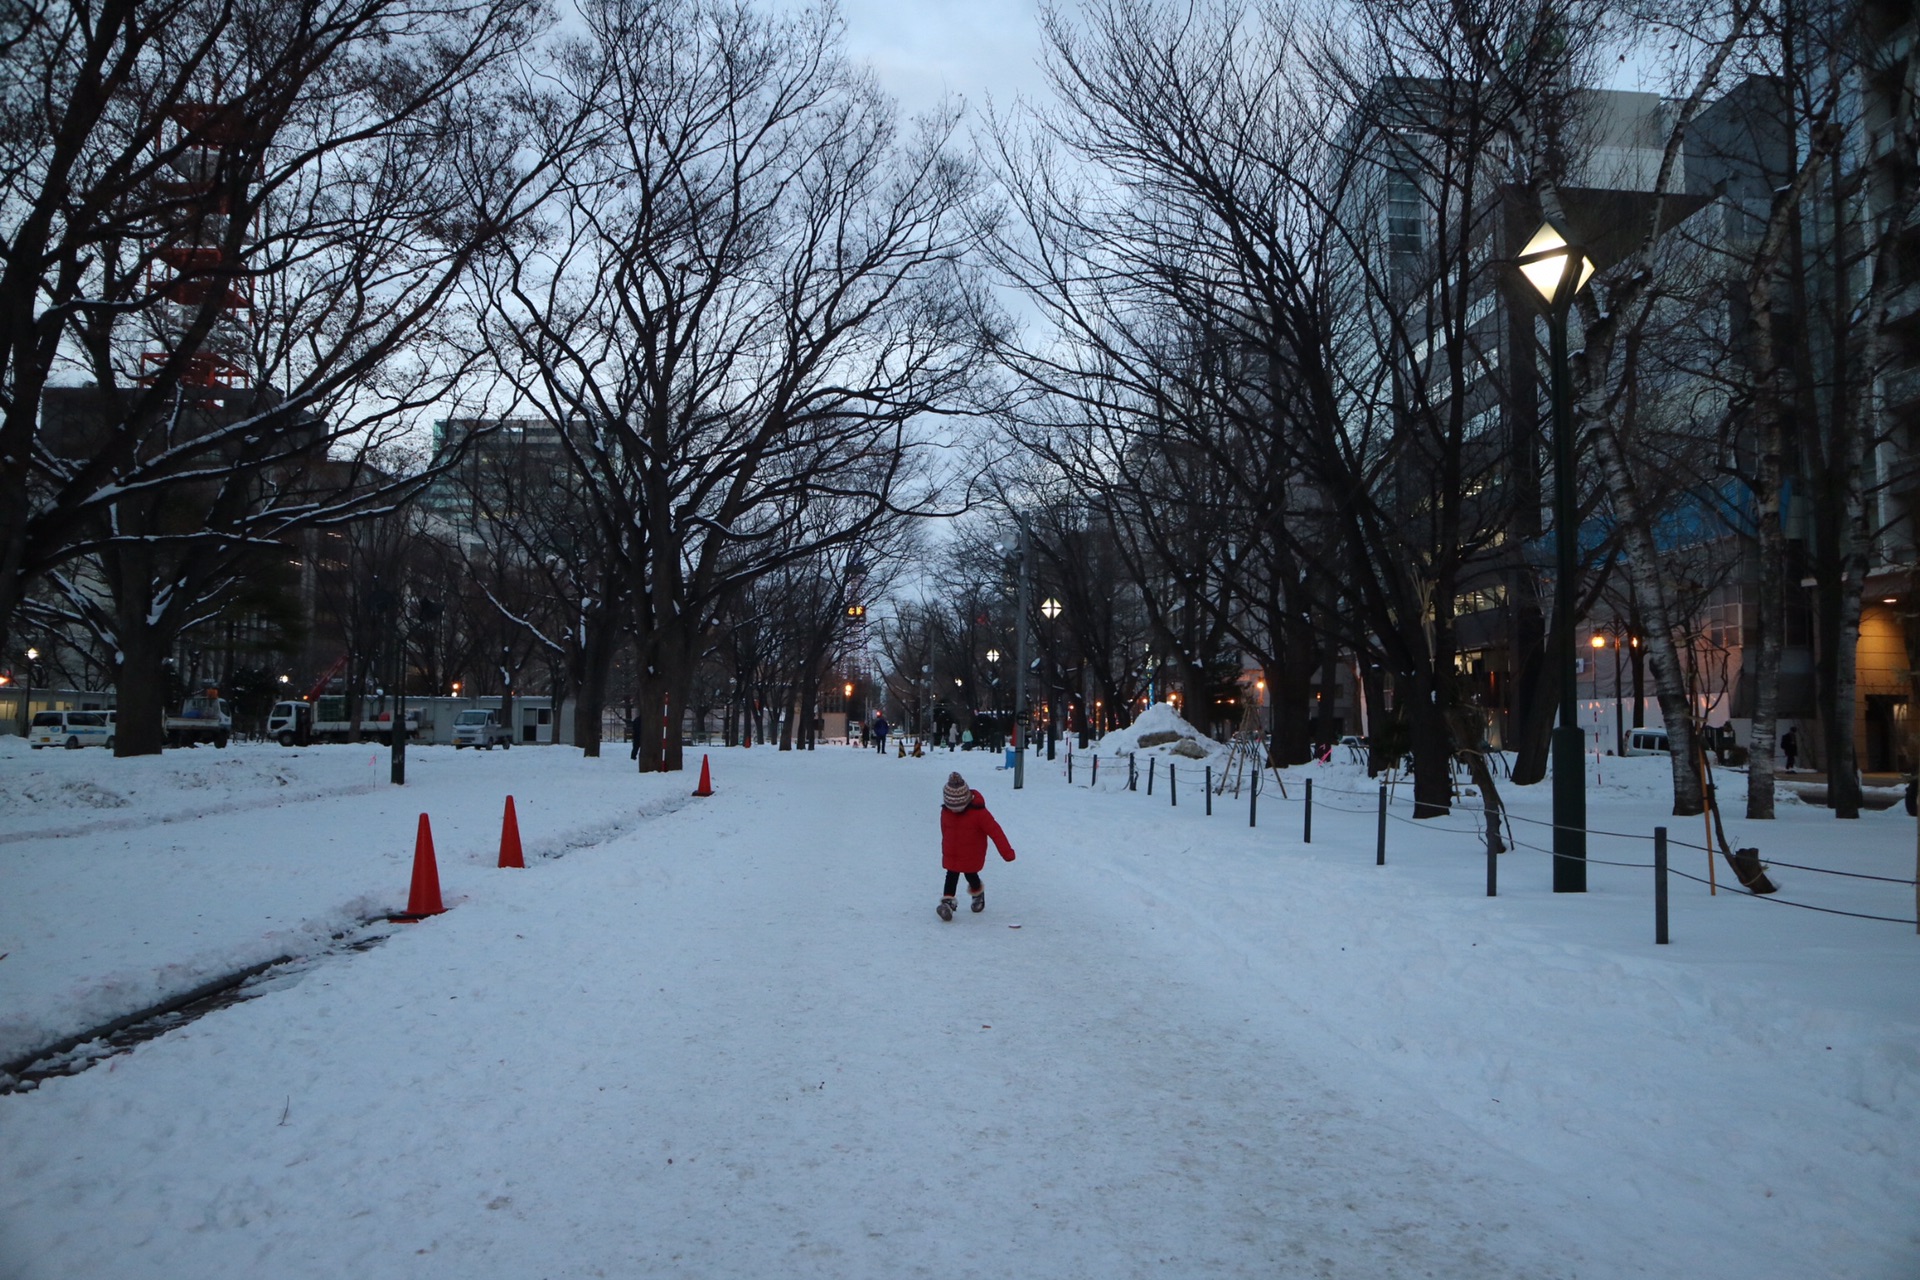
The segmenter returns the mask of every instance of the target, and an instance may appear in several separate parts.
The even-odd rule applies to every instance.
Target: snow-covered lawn
[[[1470,814],[1414,825],[1396,798],[1385,867],[1375,866],[1375,789],[1352,763],[1289,771],[1287,797],[1268,789],[1251,830],[1243,797],[1204,816],[1199,765],[1179,762],[1180,800],[1123,791],[1125,769],[1030,761],[1024,792],[982,752],[910,760],[850,749],[714,751],[716,796],[692,800],[693,775],[646,776],[560,748],[485,753],[414,749],[406,788],[389,787],[383,749],[236,747],[117,762],[102,752],[27,752],[0,742],[0,1061],[263,959],[318,954],[265,991],[80,1073],[0,1098],[0,1277],[773,1276],[1912,1277],[1920,1263],[1920,939],[1910,926],[1807,911],[1674,880],[1671,947],[1654,946],[1651,872],[1594,865],[1587,895],[1552,895],[1543,854],[1508,853],[1492,900]],[[1844,824],[1790,802],[1777,823],[1728,825],[1769,858],[1903,880],[1913,877],[1915,825],[1896,809]],[[989,862],[987,912],[938,921],[938,789],[955,766],[986,795],[1021,857]],[[1664,817],[1664,761],[1602,761],[1589,798],[1595,829],[1700,842],[1701,822]],[[328,952],[335,935],[404,904],[418,812],[430,812],[449,912],[361,953]],[[1782,900],[1911,920],[1912,885],[1778,870]],[[505,795],[515,795],[529,868],[494,868]],[[1594,858],[1646,863],[1645,840],[1595,836]],[[1507,795],[1518,817],[1548,816],[1542,787]],[[1316,779],[1312,845],[1302,844],[1301,783]],[[1705,854],[1675,845],[1674,868],[1704,876]]]

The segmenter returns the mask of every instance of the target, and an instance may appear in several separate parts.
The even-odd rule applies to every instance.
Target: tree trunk
[[[1650,659],[1669,739],[1674,790],[1673,815],[1690,816],[1705,812],[1705,799],[1697,758],[1695,725],[1674,640],[1675,632],[1670,620],[1658,548],[1640,502],[1638,486],[1612,428],[1603,423],[1593,430],[1597,457],[1606,474],[1607,488],[1613,499],[1619,530],[1627,545],[1627,567],[1634,599],[1648,626],[1644,641]]]
[[[344,690],[345,699],[343,703],[347,720],[347,731],[346,742],[351,745],[358,745],[362,740],[361,724],[364,717],[364,691],[367,663],[363,655],[356,650],[350,654],[346,669],[347,679]]]
[[[1387,729],[1388,719],[1385,709],[1385,683],[1378,664],[1367,662],[1363,656],[1359,675],[1368,710],[1368,774],[1370,779],[1394,764],[1387,757],[1383,735]]]
[[[1504,808],[1495,777],[1482,746],[1485,736],[1485,722],[1469,707],[1455,707],[1447,717],[1457,751],[1466,761],[1469,773],[1483,798],[1487,840],[1496,854],[1506,852],[1506,845],[1501,830]]]
[[[1520,675],[1518,694],[1518,728],[1512,777],[1517,786],[1531,786],[1546,780],[1552,729],[1557,716],[1560,678],[1556,665],[1548,660],[1548,650],[1537,646],[1526,656]]]
[[[1335,656],[1332,646],[1324,646],[1321,668],[1321,684],[1320,695],[1314,704],[1315,716],[1315,740],[1323,744],[1332,744],[1339,735],[1335,733],[1332,721],[1333,713],[1333,692],[1335,688],[1336,669]]]
[[[602,750],[604,713],[609,672],[619,632],[612,617],[587,624],[581,657],[580,673],[575,692],[576,709],[574,743],[583,750],[583,758],[599,758]]]
[[[1757,821],[1775,818],[1775,762],[1784,605],[1784,582],[1785,549],[1776,488],[1770,505],[1763,500],[1759,523],[1761,579],[1758,585],[1757,650],[1752,672],[1754,700],[1749,746],[1746,817]]]
[[[1547,629],[1537,603],[1529,602],[1517,607],[1512,624],[1513,651],[1518,657],[1512,686],[1505,694],[1512,740],[1503,743],[1515,753],[1512,778],[1516,785],[1531,786],[1546,780],[1552,729],[1557,710],[1558,688],[1552,664],[1547,661]],[[1521,595],[1517,580],[1510,588],[1510,599]]]
[[[1403,705],[1413,760],[1415,805],[1413,815],[1416,819],[1442,816],[1450,812],[1452,797],[1451,761],[1454,738],[1448,727],[1446,713],[1439,707],[1427,673],[1419,673],[1410,680],[1413,688]]]
[[[637,772],[644,773],[660,772],[664,742],[663,723],[660,711],[663,701],[663,681],[656,667],[657,655],[643,655],[644,668],[639,681],[638,703],[635,716],[638,726],[639,748],[636,759]]]
[[[117,694],[117,709],[114,755],[118,758],[161,754],[164,743],[163,717],[166,713],[165,647],[157,636],[137,623],[118,638],[117,660],[112,671]]]
[[[1775,818],[1775,759],[1779,686],[1784,630],[1786,548],[1780,509],[1783,444],[1777,407],[1763,407],[1761,458],[1754,492],[1758,503],[1758,548],[1757,619],[1747,633],[1757,640],[1750,677],[1753,683],[1754,701],[1750,734],[1746,817],[1759,821]]]
[[[1272,738],[1269,744],[1269,763],[1275,765],[1303,764],[1310,759],[1310,675],[1301,662],[1283,659],[1268,675],[1268,686],[1274,717]]]
[[[1824,732],[1827,761],[1828,805],[1838,819],[1857,819],[1862,812],[1863,800],[1854,737],[1857,684],[1857,651],[1861,606],[1859,589],[1847,590],[1849,580],[1842,578],[1833,594],[1838,598],[1827,603],[1832,615],[1823,631],[1829,639],[1830,652],[1820,663],[1828,678]]]

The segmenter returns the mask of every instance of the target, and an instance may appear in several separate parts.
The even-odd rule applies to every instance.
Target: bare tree
[[[864,540],[877,524],[930,502],[911,424],[965,406],[977,383],[976,318],[982,310],[964,263],[974,237],[974,179],[946,148],[951,118],[926,121],[902,140],[890,105],[841,57],[837,20],[822,10],[769,19],[725,0],[598,0],[584,8],[585,34],[557,51],[548,129],[584,139],[561,162],[562,189],[542,212],[549,235],[502,255],[483,280],[496,354],[522,391],[564,431],[578,486],[627,578],[643,675],[641,768],[680,767],[680,741],[659,731],[685,708],[706,631],[724,602],[762,573]],[[833,521],[810,516],[830,499]]]
[[[237,557],[299,528],[390,506],[418,483],[411,476],[379,482],[330,454],[343,450],[361,457],[460,382],[472,359],[452,338],[448,307],[455,281],[511,227],[526,180],[516,140],[496,131],[495,75],[525,42],[543,12],[534,0],[452,4],[357,0],[87,5],[67,0],[33,0],[15,10],[21,39],[0,68],[0,206],[5,238],[0,303],[0,638],[32,581],[85,555],[115,592],[121,755],[159,749],[159,669],[172,640],[225,589]],[[92,391],[51,407],[48,388],[79,374]]]

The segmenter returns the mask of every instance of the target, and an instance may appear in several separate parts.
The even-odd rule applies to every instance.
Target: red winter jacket
[[[1005,861],[1014,861],[1015,854],[1002,829],[986,807],[981,793],[976,790],[971,793],[970,806],[963,812],[956,812],[943,805],[940,812],[943,853],[943,870],[978,873],[984,866],[987,843],[990,837]]]

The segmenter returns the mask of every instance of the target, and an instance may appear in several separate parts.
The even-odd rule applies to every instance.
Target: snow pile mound
[[[1099,753],[1105,755],[1123,755],[1138,751],[1155,751],[1200,760],[1223,749],[1220,744],[1202,734],[1185,721],[1171,703],[1154,703],[1131,725],[1108,734],[1095,744]]]

